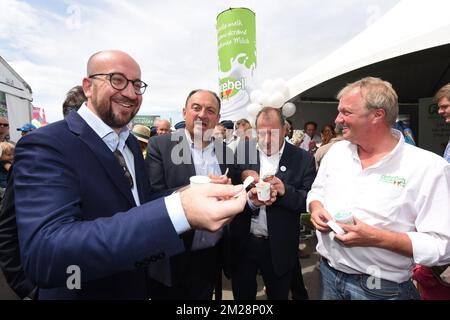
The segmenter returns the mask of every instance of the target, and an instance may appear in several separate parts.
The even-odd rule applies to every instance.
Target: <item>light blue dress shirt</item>
[[[118,134],[110,127],[106,124],[92,111],[86,106],[86,105],[82,105],[78,111],[78,113],[83,119],[96,133],[104,142],[112,152],[118,149],[123,155],[127,166],[132,176],[134,182],[136,182],[136,176],[134,164],[134,158],[133,154],[126,144],[126,141],[130,133],[128,127],[124,126]],[[181,202],[179,192],[164,198],[164,199],[169,216],[177,233],[180,234],[190,229],[190,226],[186,218]],[[134,183],[131,191],[137,206],[140,206],[140,201],[137,188],[137,183]]]

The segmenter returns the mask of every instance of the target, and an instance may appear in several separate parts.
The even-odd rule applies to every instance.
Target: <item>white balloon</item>
[[[248,115],[252,117],[256,117],[257,113],[262,109],[262,105],[261,105],[257,103],[252,103],[247,106],[247,111]]]
[[[289,94],[290,94],[289,89],[287,85],[286,85],[280,89],[279,90],[279,91],[282,95],[284,97],[284,101],[289,100],[291,98]]]
[[[257,89],[258,90],[253,90],[250,94],[250,99],[252,103],[259,103],[259,97],[261,96],[262,92],[261,90]]]
[[[280,78],[279,78],[274,81],[274,86],[275,90],[281,93],[285,99],[286,100],[290,99],[289,94],[289,89],[287,85],[287,82]]]
[[[272,90],[273,86],[273,80],[269,79],[268,79],[263,82],[262,88],[264,92],[265,93],[269,94]]]
[[[269,94],[263,92],[259,97],[259,103],[264,106],[269,106],[269,102],[270,96]]]
[[[296,111],[296,107],[294,103],[289,102],[285,104],[284,104],[282,108],[282,112],[283,114],[286,118],[290,117],[294,115]]]
[[[283,104],[285,101],[284,97],[282,96],[280,92],[275,92],[271,94],[269,98],[269,103],[267,106],[278,108],[280,108]]]

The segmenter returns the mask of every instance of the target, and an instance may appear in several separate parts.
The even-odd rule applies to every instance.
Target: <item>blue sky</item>
[[[362,31],[396,4],[399,0],[348,0],[344,1],[326,0],[281,0],[277,1],[261,0],[235,1],[187,0],[143,1],[121,0],[75,1],[1,0],[0,5],[0,54],[25,80],[33,89],[34,105],[45,108],[48,119],[54,121],[61,118],[61,104],[67,91],[75,85],[80,84],[85,72],[86,61],[91,54],[102,49],[121,49],[131,54],[141,65],[143,80],[149,84],[140,113],[145,114],[177,113],[181,111],[187,94],[194,88],[218,89],[216,33],[215,24],[217,14],[230,7],[248,7],[256,13],[257,51],[257,83],[261,83],[266,79],[282,78],[288,80],[326,56]]]

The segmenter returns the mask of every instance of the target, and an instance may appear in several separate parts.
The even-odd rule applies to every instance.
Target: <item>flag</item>
[[[31,123],[37,128],[38,128],[47,124],[44,108],[36,107],[33,106],[32,109],[32,119]]]

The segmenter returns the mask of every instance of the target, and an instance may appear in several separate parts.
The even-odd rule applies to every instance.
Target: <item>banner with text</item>
[[[247,118],[246,106],[250,103],[250,93],[255,87],[254,82],[256,66],[256,37],[255,14],[250,10],[246,8],[231,8],[218,15],[217,20],[218,54],[220,96],[222,100],[221,119],[231,120],[235,121],[242,118]]]

